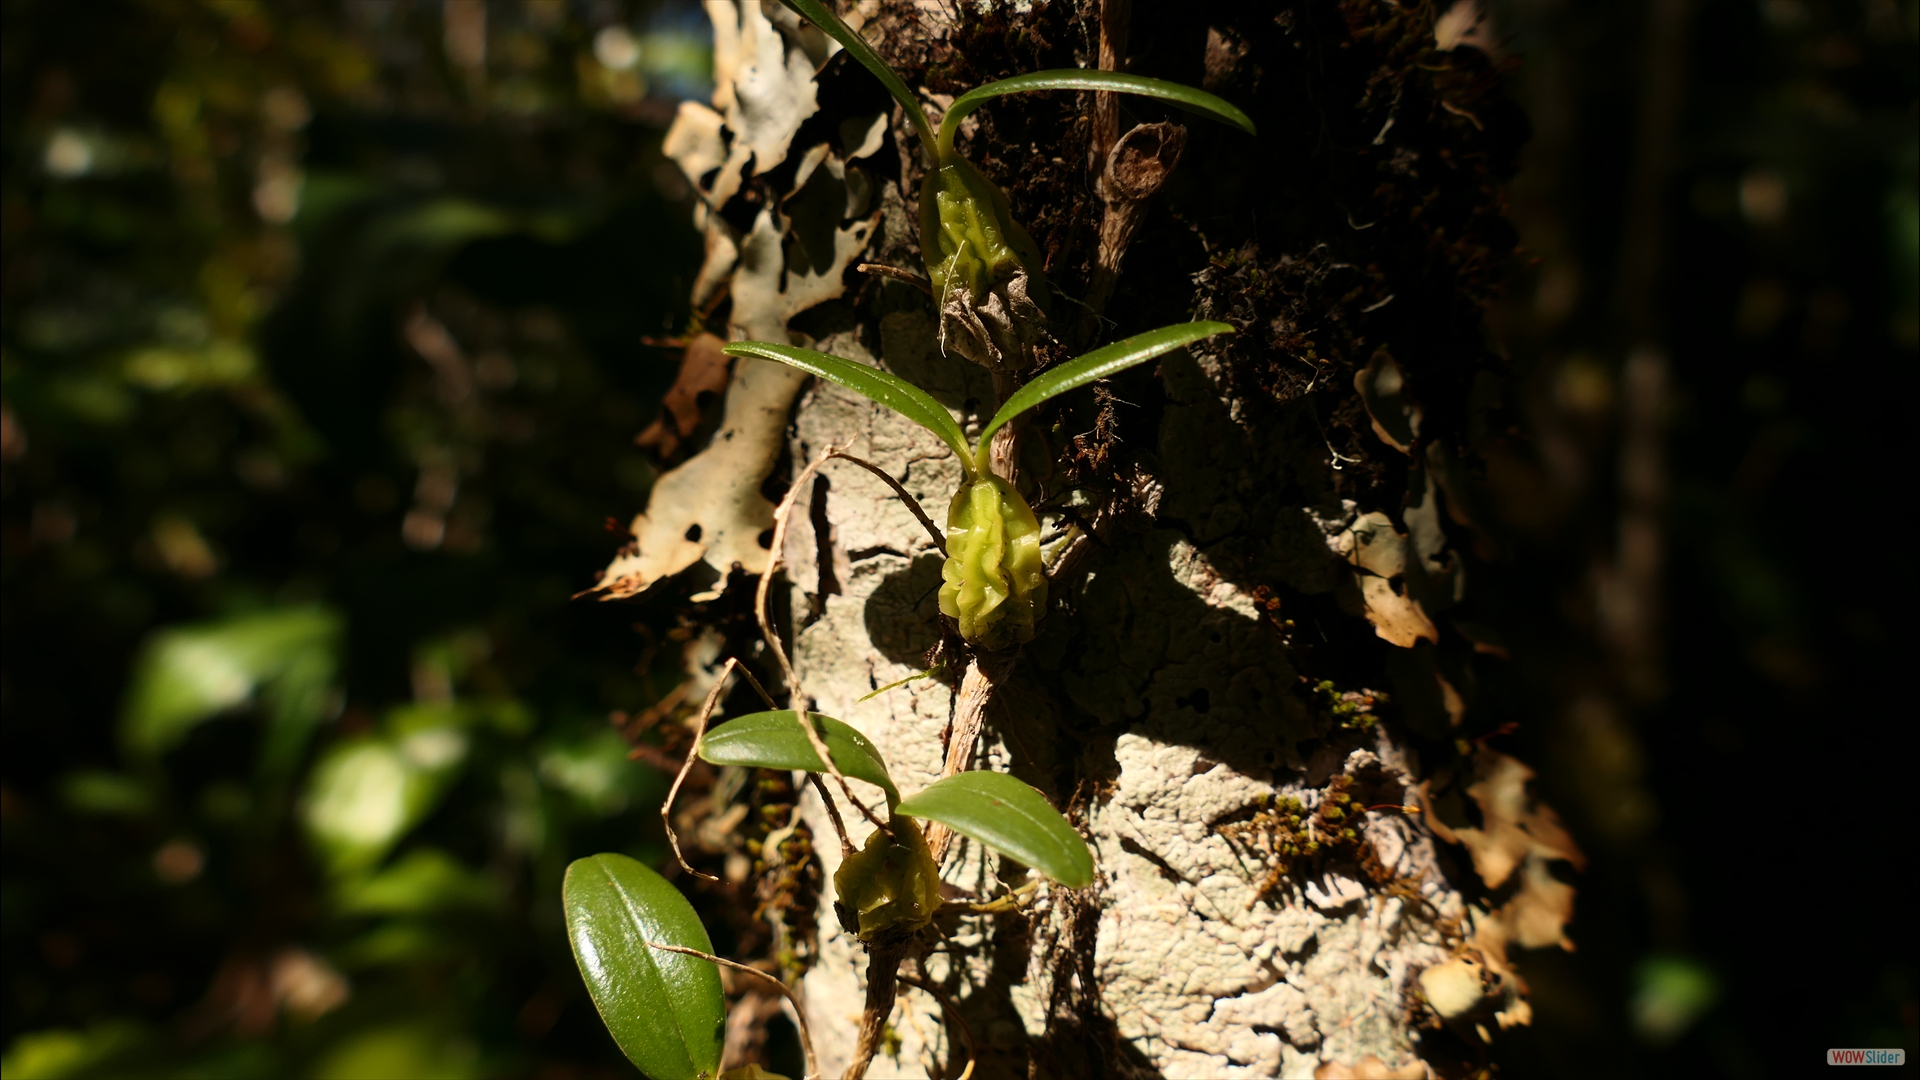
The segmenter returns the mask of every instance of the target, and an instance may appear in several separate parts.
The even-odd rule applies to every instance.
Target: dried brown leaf
[[[702,395],[718,395],[727,389],[731,360],[721,352],[724,342],[717,335],[702,332],[688,342],[683,352],[678,376],[663,398],[661,415],[634,439],[637,446],[655,451],[662,459],[672,459],[684,442],[692,438],[699,427],[702,417]]]
[[[1365,613],[1379,637],[1401,647],[1410,648],[1422,640],[1438,643],[1440,635],[1421,603],[1406,592],[1406,571],[1409,558],[1409,536],[1396,530],[1387,515],[1376,511],[1360,516],[1342,536],[1330,539],[1330,546],[1355,567],[1355,579],[1365,603]]]
[[[1388,352],[1383,348],[1375,352],[1366,367],[1356,373],[1354,384],[1368,413],[1376,436],[1393,448],[1410,454],[1422,422],[1422,411],[1411,399],[1404,396],[1404,374]]]
[[[1525,789],[1534,772],[1515,758],[1483,747],[1475,757],[1476,780],[1466,791],[1480,807],[1484,828],[1463,827],[1453,831],[1469,850],[1477,872],[1489,888],[1500,888],[1528,856],[1536,854],[1547,860],[1564,859],[1583,869],[1586,860],[1550,806],[1534,801]]]

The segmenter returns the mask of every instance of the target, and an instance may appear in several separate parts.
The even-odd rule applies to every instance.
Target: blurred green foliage
[[[650,705],[677,681],[633,610],[569,601],[613,549],[605,518],[641,508],[654,468],[632,444],[673,375],[672,357],[642,343],[684,325],[684,281],[699,260],[682,183],[657,150],[678,98],[707,95],[708,23],[697,5],[643,3],[138,0],[76,5],[48,1],[5,4],[0,391],[4,393],[4,758],[4,1076],[413,1077],[632,1075],[580,988],[560,916],[560,876],[571,858],[603,850],[658,855],[661,774],[632,761],[607,712]]]

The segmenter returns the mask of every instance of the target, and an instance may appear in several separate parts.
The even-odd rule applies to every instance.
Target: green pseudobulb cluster
[[[1044,313],[1051,308],[1039,250],[1029,234],[1013,217],[1005,194],[964,158],[946,154],[923,182],[920,201],[920,228],[924,261],[935,298],[942,302],[955,289],[975,298],[983,298],[1024,271],[1028,296]]]
[[[886,829],[876,829],[861,850],[846,858],[834,875],[836,903],[843,925],[861,941],[870,942],[882,937],[907,937],[928,924],[939,905],[938,873],[922,831],[911,818],[896,815],[890,820],[891,836]]]
[[[1032,640],[1037,615],[1046,609],[1047,583],[1040,545],[1040,524],[1028,503],[1007,481],[990,473],[966,480],[951,501],[946,532],[947,558],[943,566],[939,602],[942,613],[956,620],[961,638],[984,649],[1000,649]]]

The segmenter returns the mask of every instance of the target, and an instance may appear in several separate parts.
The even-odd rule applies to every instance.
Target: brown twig
[[[777,708],[775,701],[748,668],[744,665],[739,665],[738,670],[739,674],[746,679],[749,684],[770,710]]]
[[[1100,70],[1118,71],[1122,63],[1130,35],[1130,16],[1131,0],[1100,0],[1100,33],[1097,63]],[[1097,176],[1118,137],[1118,93],[1102,91],[1094,93],[1091,111],[1092,124],[1089,167]]]
[[[898,965],[904,957],[905,942],[869,942],[868,986],[853,1060],[845,1076],[845,1080],[863,1080],[867,1069],[878,1049],[897,994]]]
[[[806,1077],[810,1079],[820,1076],[813,1048],[805,1013],[792,991],[782,980],[771,974],[741,963],[686,947],[651,941],[645,941],[653,949],[691,956],[706,960],[715,964],[756,976],[776,987],[793,1007],[806,1064]]]
[[[1120,135],[1117,93],[1099,92],[1092,95],[1092,125],[1088,164],[1096,190],[1104,204],[1097,253],[1082,305],[1086,310],[1079,327],[1084,336],[1097,334],[1099,318],[1117,283],[1121,262],[1133,234],[1145,216],[1146,200],[1160,188],[1177,163],[1185,142],[1185,128],[1169,123],[1142,124]],[[1130,30],[1131,0],[1101,0],[1098,66],[1103,70],[1120,70],[1124,64]]]
[[[1116,286],[1122,262],[1132,236],[1145,218],[1148,199],[1160,189],[1179,161],[1186,138],[1186,128],[1176,124],[1161,122],[1137,125],[1115,142],[1101,165],[1096,187],[1105,204],[1095,262],[1084,297],[1084,306],[1090,311],[1083,321],[1083,329],[1089,333]]]
[[[901,268],[883,264],[862,262],[855,267],[857,271],[873,276],[887,278],[905,283],[915,287],[927,295],[932,296],[931,282],[925,277]]]
[[[969,663],[963,676],[947,746],[942,778],[954,776],[970,765],[995,688],[1005,680],[1018,653],[977,654]],[[950,827],[934,821],[926,828],[926,837],[935,866],[942,865],[954,835]]]

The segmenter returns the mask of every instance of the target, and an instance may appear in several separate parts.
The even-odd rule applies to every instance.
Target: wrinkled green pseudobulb
[[[1011,378],[1032,365],[1032,347],[1045,338],[1050,304],[1040,254],[1029,235],[1012,216],[1005,195],[963,158],[947,154],[923,183],[921,203],[922,250],[939,313],[942,350],[951,349],[994,373]]]
[[[1027,294],[1044,310],[1049,306],[1039,250],[1025,229],[1013,217],[1005,195],[967,160],[950,154],[925,178],[921,193],[920,219],[923,254],[934,295],[938,300],[963,287],[973,298],[983,298],[1021,273],[1028,277]]]
[[[927,925],[939,904],[938,873],[923,834],[912,818],[894,817],[890,823],[894,836],[876,829],[861,850],[845,859],[835,874],[836,908],[844,927],[865,943],[880,937],[905,937]]]
[[[965,481],[951,503],[946,532],[947,555],[939,597],[940,611],[958,621],[960,636],[969,643],[991,651],[1030,641],[1047,596],[1045,572],[1040,549],[1040,525],[1026,500],[1004,479],[988,474]]]

